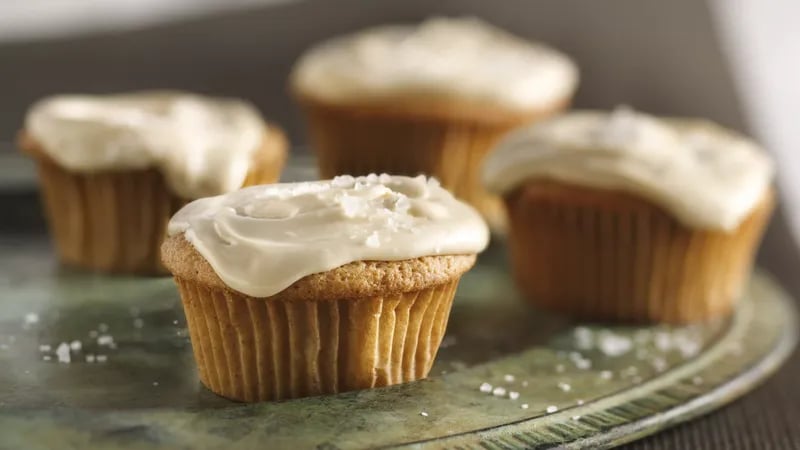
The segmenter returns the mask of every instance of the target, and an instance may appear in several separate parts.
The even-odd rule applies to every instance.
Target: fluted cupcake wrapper
[[[679,223],[664,211],[644,201],[616,193],[588,192],[583,189],[546,186],[531,186],[511,195],[507,200],[510,217],[510,249],[514,275],[524,295],[537,306],[588,319],[679,323],[704,319],[730,312],[750,272],[755,252],[773,207],[773,194],[769,193],[739,227],[731,232],[691,229]]]
[[[146,170],[88,173],[72,173],[45,159],[37,159],[42,198],[49,227],[60,259],[67,264],[107,272],[142,273],[167,273],[160,261],[159,249],[164,236],[169,218],[184,202],[170,193],[164,183],[163,178],[156,170]]]
[[[501,199],[485,190],[481,181],[481,173],[484,159],[499,139],[514,128],[550,115],[562,109],[565,105],[561,103],[536,113],[522,113],[516,117],[505,120],[483,121],[443,117],[429,117],[405,113],[396,114],[345,108],[336,108],[306,99],[302,102],[307,116],[321,176],[326,179],[340,174],[361,175],[372,173],[385,173],[414,176],[422,173],[437,177],[444,187],[461,199],[473,205],[496,230],[504,228],[505,216]]]
[[[433,363],[445,330],[458,279],[419,291],[395,294],[381,297],[316,301],[293,301],[253,298],[228,290],[207,287],[192,281],[176,277],[186,316],[201,381],[213,392],[229,399],[251,402],[335,393],[407,382],[426,377]]]
[[[187,200],[175,195],[167,185],[162,174],[155,169],[109,170],[85,173],[67,170],[50,158],[33,137],[23,130],[17,139],[21,150],[33,157],[37,164],[45,216],[60,260],[67,264],[101,272],[139,274],[168,274],[161,262],[160,249],[169,219]],[[243,186],[274,182],[278,179],[286,156],[287,141],[281,129],[270,126],[261,147],[254,154]]]

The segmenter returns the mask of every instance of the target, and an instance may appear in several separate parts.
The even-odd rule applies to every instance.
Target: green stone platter
[[[272,403],[240,404],[218,397],[203,388],[197,377],[184,317],[175,287],[169,278],[112,277],[88,274],[59,267],[45,237],[0,237],[0,449],[206,449],[217,448],[324,449],[380,447],[478,449],[540,448],[604,448],[628,442],[715,409],[745,394],[772,373],[788,357],[798,338],[798,321],[794,303],[768,275],[757,271],[732,318],[687,326],[617,326],[600,323],[574,323],[564,317],[535,310],[520,301],[508,273],[504,244],[496,241],[462,281],[438,359],[427,380],[394,387]],[[13,189],[34,189],[34,171],[19,158],[5,158],[0,164],[0,181],[18,180]],[[291,180],[315,178],[312,160],[296,156],[284,175]]]
[[[518,300],[507,270],[503,245],[495,243],[461,283],[438,360],[427,380],[398,386],[322,397],[258,404],[240,404],[218,397],[203,388],[197,378],[179,298],[170,278],[99,277],[58,267],[44,238],[0,238],[0,429],[0,449],[195,449],[218,448],[326,449],[378,447],[433,448],[603,448],[627,442],[707,412],[741,396],[777,369],[796,343],[798,328],[794,304],[769,276],[756,272],[733,318],[680,327],[574,323],[563,317],[537,311]]]

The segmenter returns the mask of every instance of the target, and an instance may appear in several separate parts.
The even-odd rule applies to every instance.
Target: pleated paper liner
[[[37,164],[45,216],[60,260],[69,265],[108,273],[168,274],[160,259],[160,249],[170,217],[187,201],[173,194],[158,171],[153,169],[89,172],[77,173],[66,170],[46,156],[31,137],[21,132],[19,145],[36,160]],[[252,167],[245,180],[245,185],[274,182],[278,179],[286,152],[286,141],[281,131],[270,132],[262,150],[256,153]]]
[[[464,111],[455,104],[449,108],[440,103],[434,104],[422,114],[419,110],[399,110],[342,106],[334,106],[298,95],[306,114],[321,176],[326,179],[340,174],[361,175],[384,172],[399,175],[413,175],[423,174],[436,176],[445,188],[480,211],[496,231],[504,229],[505,217],[501,199],[487,191],[481,183],[481,172],[484,158],[500,138],[512,129],[556,113],[566,106],[566,100],[540,110],[511,113],[496,111],[489,107],[476,111]]]
[[[47,160],[39,159],[38,166],[41,193],[48,225],[60,259],[70,265],[106,272],[151,274],[168,273],[160,261],[160,247],[170,217],[183,205],[184,201],[171,194],[160,173],[155,170],[144,170],[80,174],[72,173]]]
[[[249,402],[284,399],[392,385],[416,380],[426,377],[433,363],[445,331],[458,279],[421,290],[380,297],[307,301],[253,298],[228,290],[206,286],[193,281],[176,277],[188,324],[194,353],[202,383],[217,394],[230,399]]]
[[[677,323],[700,320],[728,313],[734,305],[750,273],[754,255],[774,206],[774,193],[770,190],[753,211],[736,230],[731,232],[691,229],[678,222],[662,209],[642,199],[620,192],[598,190],[547,182],[530,182],[506,198],[510,219],[509,245],[515,279],[523,294],[537,306],[585,319]]]

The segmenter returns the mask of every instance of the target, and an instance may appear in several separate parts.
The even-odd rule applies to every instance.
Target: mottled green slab
[[[700,414],[740,396],[778,367],[793,347],[797,334],[796,313],[786,295],[766,275],[755,276],[734,318],[685,327],[626,327],[571,323],[564,318],[535,311],[518,300],[506,270],[502,248],[493,248],[462,281],[440,357],[428,380],[395,387],[324,397],[251,405],[233,403],[209,393],[198,383],[179,299],[170,279],[107,278],[57,268],[44,242],[2,240],[0,244],[0,438],[1,448],[135,449],[140,448],[354,448],[384,446],[447,448],[518,448],[558,446],[606,446],[628,441]],[[69,352],[70,362],[59,362],[57,347],[79,341]],[[502,389],[493,394],[480,391],[483,382]]]

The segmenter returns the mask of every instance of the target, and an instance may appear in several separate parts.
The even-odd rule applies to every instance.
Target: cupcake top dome
[[[770,185],[774,170],[772,162],[762,149],[746,137],[704,120],[657,118],[622,107],[611,112],[583,111],[571,113],[513,132],[501,142],[487,160],[484,169],[484,182],[491,191],[507,194],[528,180],[543,179],[590,187],[619,190],[642,196],[659,205],[688,227],[729,230],[735,229],[758,203]]]
[[[220,196],[201,199],[190,203],[175,214],[168,226],[168,235],[182,235],[210,265],[222,281],[232,289],[254,297],[269,297],[285,289],[305,276],[331,270],[355,261],[397,261],[437,255],[475,254],[483,250],[488,242],[488,228],[474,208],[456,199],[433,179],[371,174],[363,177],[342,176],[322,181],[254,186]]]
[[[418,25],[392,25],[373,28],[324,42],[305,53],[299,61],[292,75],[293,87],[301,93],[323,101],[340,103],[409,98],[444,99],[481,103],[514,110],[539,109],[560,101],[573,94],[578,78],[576,66],[566,55],[544,45],[526,41],[475,18],[432,18]]]
[[[206,97],[178,91],[145,91],[112,95],[62,95],[46,98],[36,103],[27,114],[25,129],[47,156],[59,165],[76,172],[86,172],[156,168],[163,173],[168,185],[176,194],[188,199],[228,192],[241,186],[248,172],[252,155],[262,144],[265,132],[265,126],[257,110],[248,103],[236,99]]]

